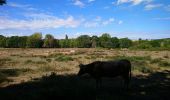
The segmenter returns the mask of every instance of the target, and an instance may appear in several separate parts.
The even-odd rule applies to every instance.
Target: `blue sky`
[[[133,39],[141,38],[145,39],[170,38],[170,0],[7,0],[7,4],[0,7],[0,34],[5,36],[20,35],[20,36],[25,35],[30,35],[36,32],[40,32],[44,35],[49,33],[53,35],[57,38],[64,38],[66,33],[70,38],[78,37],[77,36],[85,34],[92,36],[92,35],[96,35],[100,36],[103,33],[110,33],[112,37],[117,37],[121,38],[126,37]]]

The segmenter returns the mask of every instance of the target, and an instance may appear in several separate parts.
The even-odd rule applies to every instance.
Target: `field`
[[[135,99],[144,100],[168,100],[170,97],[169,92],[170,94],[170,51],[142,51],[138,50],[118,49],[98,49],[100,48],[93,49],[79,48],[57,49],[16,49],[0,49],[0,99],[3,100],[13,99],[16,100],[35,100],[39,99],[44,100],[49,99],[56,98],[60,97],[60,100],[68,98],[72,99],[99,100],[137,100]],[[130,90],[126,91],[122,89],[123,80],[119,77],[111,79],[107,78],[103,78],[102,86],[99,90],[95,88],[95,80],[89,76],[80,77],[76,76],[79,70],[79,63],[87,64],[96,61],[105,61],[119,59],[123,58],[128,59],[132,62],[132,77],[130,85]]]

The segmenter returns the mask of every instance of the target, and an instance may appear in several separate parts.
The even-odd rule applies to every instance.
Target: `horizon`
[[[154,0],[104,0],[106,1],[98,0],[64,0],[60,1],[52,0],[31,0],[27,1],[19,0],[7,0],[7,4],[0,6],[0,35],[9,36],[28,36],[36,32],[42,32],[43,37],[47,34],[52,34],[56,39],[61,39],[65,38],[66,33],[70,38],[75,38],[81,35],[88,35],[90,36],[95,35],[100,36],[104,33],[109,33],[112,37],[125,38],[136,40],[140,38],[145,39],[155,39],[170,38],[170,28],[169,30],[170,22],[170,1]]]

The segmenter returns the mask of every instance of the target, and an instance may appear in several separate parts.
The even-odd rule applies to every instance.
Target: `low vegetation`
[[[162,81],[162,79],[168,80],[168,75],[170,68],[169,56],[170,52],[168,51],[146,51],[130,50],[110,49],[106,49],[98,48],[94,49],[84,48],[46,49],[13,49],[0,49],[1,53],[0,60],[0,94],[2,93],[5,95],[0,95],[0,99],[1,98],[5,97],[5,100],[8,100],[7,95],[11,95],[10,91],[14,89],[13,96],[9,96],[9,98],[15,98],[17,99],[25,97],[25,95],[29,95],[28,99],[34,99],[34,97],[40,99],[44,98],[48,95],[51,97],[55,97],[59,96],[64,95],[70,96],[70,98],[81,96],[85,96],[89,99],[88,97],[94,97],[94,99],[103,100],[107,98],[108,100],[117,98],[121,100],[121,99],[125,99],[125,95],[132,96],[136,94],[136,98],[144,96],[140,94],[140,92],[153,93],[153,98],[159,94],[150,90],[156,87],[161,86],[158,81],[163,82],[165,85],[167,81]],[[120,91],[122,82],[121,78],[110,79],[104,78],[102,87],[100,92],[96,94],[95,85],[95,80],[88,76],[81,77],[77,77],[76,75],[79,69],[79,64],[81,63],[86,64],[90,63],[94,61],[101,61],[116,60],[118,59],[127,59],[131,61],[132,65],[132,82],[131,84],[133,88],[129,94],[121,94],[122,92]],[[20,90],[25,89],[23,93],[18,96],[14,91],[17,93],[18,89]],[[160,87],[159,89],[164,92],[167,92]],[[32,89],[32,88],[34,88],[35,94]],[[34,95],[38,92],[39,95]],[[112,94],[117,93],[117,96]],[[45,93],[47,95],[41,95]],[[74,52],[69,53],[73,50]],[[17,84],[19,85],[12,85]],[[119,91],[119,93],[116,92]]]

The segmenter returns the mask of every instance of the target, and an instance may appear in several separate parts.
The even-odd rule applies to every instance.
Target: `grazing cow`
[[[101,78],[104,77],[108,77],[113,78],[111,77],[121,76],[124,80],[124,84],[128,90],[128,87],[131,76],[131,64],[129,60],[123,59],[122,60],[110,61],[96,61],[92,63],[85,65],[81,64],[79,65],[80,69],[78,73],[78,76],[80,76],[86,73],[87,73],[91,76],[96,79],[96,87],[98,88],[100,86],[101,82]]]

